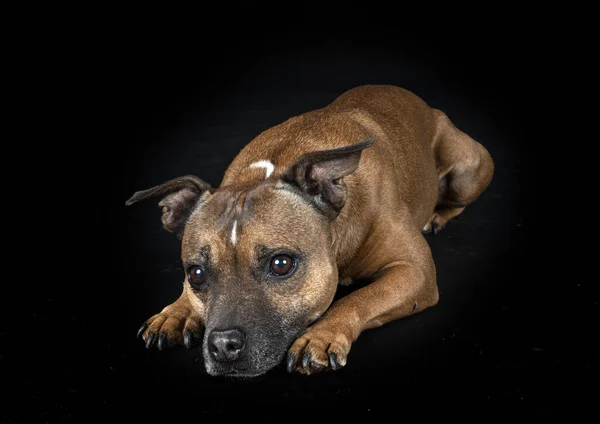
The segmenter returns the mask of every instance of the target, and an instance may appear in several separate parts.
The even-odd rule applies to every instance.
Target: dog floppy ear
[[[361,152],[373,144],[374,139],[368,139],[362,142],[336,149],[311,152],[305,154],[296,160],[297,161],[280,176],[282,180],[299,188],[304,194],[309,196],[312,203],[322,212],[331,219],[337,217],[345,203],[347,190],[342,178],[351,174],[358,168]]]
[[[128,206],[145,199],[156,196],[166,195],[158,204],[162,209],[162,215],[161,219],[164,227],[167,231],[176,233],[179,238],[181,238],[186,221],[200,198],[205,193],[211,191],[211,186],[207,183],[195,176],[184,176],[166,182],[160,185],[144,190],[136,192],[125,204]]]

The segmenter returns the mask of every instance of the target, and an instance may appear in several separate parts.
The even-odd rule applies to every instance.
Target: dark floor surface
[[[90,218],[71,241],[85,251],[88,228],[110,221],[112,227],[100,236],[109,242],[100,257],[81,263],[76,278],[33,289],[35,300],[22,309],[18,327],[5,321],[1,329],[0,366],[6,391],[0,409],[0,422],[124,422],[237,422],[252,417],[273,417],[286,421],[320,422],[320,418],[341,422],[342,413],[355,417],[390,413],[395,422],[457,418],[469,422],[540,422],[565,412],[574,418],[589,410],[598,393],[591,377],[598,369],[598,351],[589,329],[598,316],[598,298],[577,281],[549,282],[548,264],[536,254],[540,242],[536,225],[535,151],[538,141],[529,137],[530,105],[538,100],[528,86],[534,75],[530,43],[523,39],[481,34],[478,41],[450,35],[428,41],[379,29],[364,34],[309,31],[298,26],[249,32],[232,43],[208,37],[209,31],[199,32],[196,48],[178,48],[157,38],[130,37],[110,57],[109,106],[99,117],[119,126],[98,149],[105,161],[104,196],[93,210],[84,211]],[[345,90],[361,84],[397,84],[412,91],[449,116],[455,125],[485,145],[496,162],[496,174],[488,190],[441,234],[425,236],[433,251],[441,297],[437,307],[362,334],[353,346],[345,369],[309,377],[287,374],[283,366],[251,381],[206,376],[197,352],[178,349],[162,352],[147,349],[134,336],[141,322],[178,297],[183,276],[177,239],[162,229],[158,209],[152,201],[126,209],[124,202],[133,192],[181,175],[196,174],[216,187],[233,156],[259,132],[294,115],[326,105]],[[567,325],[557,314],[558,306],[578,304],[568,312],[575,325]]]

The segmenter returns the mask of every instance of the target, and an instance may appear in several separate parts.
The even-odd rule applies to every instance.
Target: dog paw
[[[351,344],[345,334],[309,328],[304,335],[298,338],[292,345],[288,351],[287,362],[287,369],[290,373],[294,371],[307,375],[322,371],[339,369],[346,365],[347,358]]]
[[[201,340],[203,327],[199,316],[187,310],[168,306],[160,313],[155,315],[148,319],[140,328],[137,333],[138,338],[142,338],[145,343],[147,349],[155,345],[161,350],[178,345],[184,344],[189,349],[199,340]]]
[[[427,223],[422,230],[422,234],[428,234],[433,233],[437,235],[445,227],[447,222],[438,215],[434,214]]]

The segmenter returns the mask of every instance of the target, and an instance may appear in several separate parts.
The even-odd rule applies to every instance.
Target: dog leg
[[[159,350],[179,344],[183,344],[189,349],[195,342],[202,339],[203,324],[202,319],[196,308],[192,304],[187,296],[195,296],[184,289],[182,295],[173,303],[165,307],[160,313],[153,316],[146,321],[138,331],[138,338],[140,337],[144,340],[147,349],[156,344]]]
[[[439,182],[439,195],[437,205],[431,218],[422,230],[423,233],[440,232],[446,225],[448,221],[462,213],[467,205],[476,200],[489,184],[492,178],[494,170],[494,164],[488,151],[479,143],[455,127],[445,114],[439,110],[435,110],[436,124],[436,133],[433,146]]]
[[[379,326],[423,310],[436,304],[438,300],[438,292],[435,275],[435,269],[429,248],[422,235],[417,232],[420,240],[415,237],[407,245],[412,244],[413,248],[409,250],[398,249],[402,252],[409,252],[412,257],[388,261],[386,265],[379,267],[375,281],[351,293],[335,302],[318,321],[308,328],[305,333],[294,342],[288,352],[288,371],[296,370],[301,373],[308,374],[328,369],[338,369],[345,365],[351,345],[362,331]],[[388,238],[374,254],[374,257],[386,257],[394,245],[397,249],[402,236]]]

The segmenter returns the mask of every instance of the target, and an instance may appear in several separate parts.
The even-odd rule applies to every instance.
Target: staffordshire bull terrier
[[[212,375],[259,376],[280,363],[287,353],[287,370],[307,374],[345,366],[351,346],[361,332],[427,309],[438,302],[436,272],[430,249],[422,233],[438,233],[484,191],[493,177],[494,164],[486,148],[455,127],[444,113],[432,108],[411,92],[395,86],[361,86],[347,91],[326,107],[297,116],[259,134],[234,158],[217,189],[195,176],[180,177],[132,195],[126,205],[159,195],[163,227],[181,238],[181,257],[185,271],[182,294],[177,300],[146,321],[138,333],[148,348],[155,345],[160,349],[180,343],[190,348],[194,339],[199,339],[207,372]],[[366,278],[370,283],[333,302],[337,286]]]

